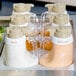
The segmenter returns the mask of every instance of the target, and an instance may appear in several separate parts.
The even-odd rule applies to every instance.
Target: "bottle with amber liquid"
[[[42,38],[41,43],[41,48],[42,50],[51,51],[52,47],[52,43],[51,38],[54,33],[56,29],[56,27],[52,27],[53,19],[54,19],[54,15],[52,14],[48,11],[47,12],[43,12],[41,16],[42,21],[41,22],[41,29],[40,27],[41,31],[40,34]]]

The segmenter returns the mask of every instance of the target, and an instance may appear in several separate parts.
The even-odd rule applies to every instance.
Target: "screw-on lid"
[[[56,3],[58,4],[46,4],[45,7],[47,7],[49,12],[62,13],[64,13],[66,10],[66,5],[61,3]]]
[[[61,25],[63,25],[68,24],[69,20],[69,15],[65,14],[58,14],[55,16],[54,23]]]
[[[11,17],[11,24],[16,25],[21,25],[29,22],[32,21],[30,20],[35,21],[34,18],[35,20],[35,14],[31,13],[25,15],[21,15],[19,14],[13,15]],[[32,19],[32,17],[33,17],[33,18]]]
[[[56,13],[64,13],[66,9],[65,4],[59,3],[55,4],[54,5],[52,11]]]
[[[54,36],[55,36],[59,38],[66,38],[70,36],[71,34],[71,26],[61,26],[57,28],[54,34]]]
[[[7,36],[10,38],[18,38],[23,36],[24,35],[20,27],[8,27],[7,30]]]
[[[31,4],[19,3],[15,3],[13,6],[13,10],[16,12],[28,12],[32,9],[30,8],[34,6],[35,5]]]
[[[20,25],[25,23],[26,22],[25,15],[12,15],[11,18],[11,23],[14,25]]]

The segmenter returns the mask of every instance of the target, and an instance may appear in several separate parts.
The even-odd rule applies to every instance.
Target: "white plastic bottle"
[[[26,49],[25,45],[25,41],[26,37],[24,35],[22,31],[21,33],[21,31],[18,26],[18,28],[14,27],[16,28],[14,28],[8,31],[10,32],[8,34],[5,38],[5,51],[6,53],[5,54],[6,58],[4,62],[6,63],[3,63],[7,65],[6,66],[17,68],[23,68],[30,67],[34,66],[38,64],[38,60],[37,57],[36,57],[28,52]]]

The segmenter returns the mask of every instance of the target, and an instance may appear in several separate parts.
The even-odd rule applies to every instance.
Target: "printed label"
[[[5,44],[12,45],[20,45],[24,43],[25,43],[25,41],[26,37],[24,36],[20,38],[11,39],[13,38],[11,38],[5,37]]]
[[[52,26],[57,27],[55,26],[60,26],[60,25],[53,23],[52,22]],[[68,23],[63,26],[71,26],[70,22],[68,22]]]
[[[9,26],[18,26],[22,27],[23,26],[27,26],[29,24],[27,23],[19,25],[14,25],[10,23]]]
[[[61,45],[69,44],[73,42],[73,36],[71,35],[70,37],[66,38],[58,38],[54,36],[52,37],[52,41],[54,44]]]

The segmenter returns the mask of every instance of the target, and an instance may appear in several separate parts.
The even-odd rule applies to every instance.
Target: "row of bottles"
[[[67,12],[64,4],[47,4],[44,6],[48,8],[48,11],[44,12],[41,16],[40,19],[37,17],[35,13],[30,12],[31,7],[33,7],[33,4],[29,4],[19,3],[13,5],[13,12],[11,17],[11,21],[9,25],[6,30],[5,45],[5,58],[3,57],[4,64],[6,64],[8,66],[18,68],[28,67],[36,65],[39,63],[39,64],[44,66],[47,67],[63,67],[71,65],[73,62],[73,38],[72,29],[69,16]]]

